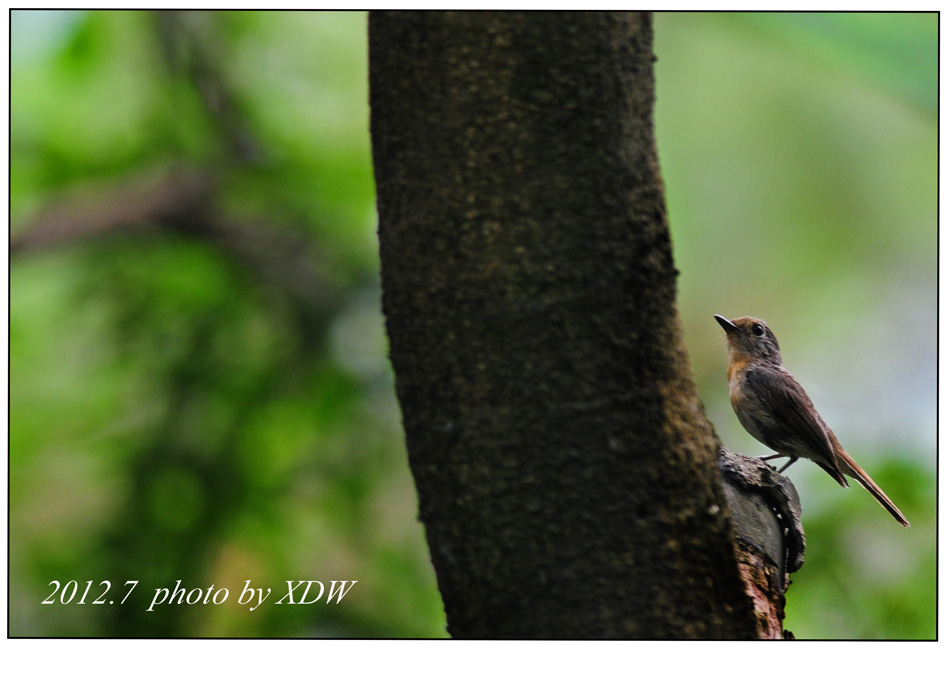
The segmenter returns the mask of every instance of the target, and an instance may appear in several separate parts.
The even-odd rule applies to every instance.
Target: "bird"
[[[872,479],[842,447],[832,430],[824,421],[801,385],[783,366],[777,338],[765,322],[753,317],[739,317],[731,320],[717,313],[714,318],[725,331],[729,354],[728,378],[731,404],[741,424],[757,440],[778,453],[761,458],[765,460],[788,457],[788,462],[777,472],[782,473],[800,458],[809,459],[822,468],[843,487],[849,487],[845,475],[855,479],[903,526],[909,527],[909,523],[903,514]]]

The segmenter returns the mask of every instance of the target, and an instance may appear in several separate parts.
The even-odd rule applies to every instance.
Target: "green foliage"
[[[161,16],[148,12],[80,13],[48,53],[15,63],[13,80],[14,212],[25,217],[64,187],[83,199],[104,195],[110,181],[173,161],[212,167],[217,180],[212,199],[220,218],[311,243],[327,277],[309,281],[317,290],[293,290],[296,262],[285,263],[258,242],[234,251],[239,238],[155,219],[100,238],[78,237],[47,253],[18,255],[11,276],[11,531],[14,635],[120,636],[443,636],[444,622],[416,508],[385,351],[378,299],[366,98],[365,18],[359,14],[207,13]],[[237,607],[243,583],[274,589],[271,604],[287,591],[286,581],[359,580],[340,605]],[[121,606],[40,605],[52,580],[140,581],[130,600]],[[220,606],[161,606],[146,612],[153,591],[179,581],[185,588],[227,587],[231,598]],[[212,88],[227,104],[217,111],[201,88]]]
[[[12,12],[11,124],[11,209],[15,233],[56,196],[96,200],[105,188],[175,162],[204,170],[215,180],[204,205],[221,225],[249,229],[251,245],[194,223],[151,216],[126,229],[68,238],[42,250],[14,252],[10,278],[10,633],[15,636],[442,636],[444,621],[409,475],[380,316],[367,100],[365,16],[358,13],[281,13]],[[761,315],[778,331],[785,357],[849,449],[905,511],[914,527],[904,532],[861,490],[841,491],[801,463],[789,470],[802,492],[809,553],[788,595],[788,627],[800,637],[930,638],[935,635],[934,435],[936,156],[935,15],[660,15],[656,19],[659,143],[681,280],[680,304],[702,393],[726,446],[751,454],[763,453],[743,435],[725,401],[724,351],[711,314]],[[340,605],[238,607],[235,601],[246,580],[282,595],[287,580],[359,580]],[[141,582],[124,606],[40,605],[54,580]],[[187,588],[228,587],[232,596],[221,606],[159,606],[146,613],[151,594],[178,581]],[[301,249],[267,250],[273,235],[300,240]],[[899,351],[909,364],[889,361]]]
[[[912,463],[897,463],[900,452],[889,452],[895,462],[875,470],[875,479],[892,497],[902,499],[904,514],[913,519],[910,531],[888,521],[888,516],[859,487],[837,496],[813,522],[806,507],[807,554],[804,569],[792,576],[793,584],[788,594],[786,627],[800,637],[847,639],[933,639],[935,635],[936,607],[936,535],[933,513],[936,502],[934,485],[926,472]],[[825,496],[836,490],[819,477],[814,483]]]
[[[938,17],[936,13],[846,13],[840,12],[810,13],[780,13],[758,12],[741,15],[740,19],[779,39],[791,49],[801,50],[833,65],[848,74],[870,79],[903,100],[915,103],[931,113],[937,112],[937,61]]]

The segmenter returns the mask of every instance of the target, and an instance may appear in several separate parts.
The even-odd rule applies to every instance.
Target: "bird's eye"
[[[754,324],[751,328],[753,334],[757,336],[762,336],[764,333],[764,329],[762,325],[758,324]]]

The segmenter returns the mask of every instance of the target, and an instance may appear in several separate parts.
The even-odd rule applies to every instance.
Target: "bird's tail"
[[[835,448],[841,471],[847,475],[855,479],[903,526],[909,527],[909,523],[901,512],[865,471],[835,442]]]

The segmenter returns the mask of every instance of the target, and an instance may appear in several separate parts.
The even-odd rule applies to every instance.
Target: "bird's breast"
[[[746,367],[742,367],[731,375],[729,386],[730,401],[740,423],[755,439],[774,449],[777,442],[774,436],[777,429],[776,420],[766,404],[761,403],[755,391],[746,385],[747,377]]]

